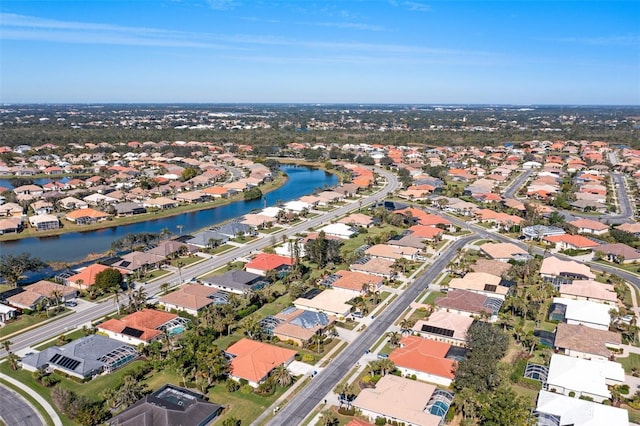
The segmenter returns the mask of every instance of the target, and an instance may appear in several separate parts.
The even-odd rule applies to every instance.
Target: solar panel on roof
[[[144,331],[129,327],[128,326],[123,329],[122,333],[136,338],[140,338],[144,333]]]
[[[440,335],[448,337],[452,337],[454,334],[454,330],[447,329],[433,326],[424,324],[421,328],[423,332]]]
[[[484,289],[485,291],[494,292],[496,291],[497,287],[496,285],[486,284],[485,283]]]
[[[53,356],[50,362],[69,370],[75,370],[81,362],[77,360],[65,356],[63,355],[57,354]]]

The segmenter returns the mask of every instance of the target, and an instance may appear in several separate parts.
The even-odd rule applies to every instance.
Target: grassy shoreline
[[[124,217],[88,225],[76,225],[70,222],[64,221],[64,228],[48,231],[35,231],[29,228],[18,234],[7,234],[0,236],[0,242],[9,241],[14,241],[26,238],[37,237],[46,237],[57,236],[69,233],[93,231],[165,218],[179,215],[185,213],[211,209],[243,200],[243,194],[241,193],[227,198],[204,203],[183,205],[169,210],[152,212],[133,216]],[[279,188],[285,184],[288,178],[284,173],[261,187],[262,192],[266,194]]]

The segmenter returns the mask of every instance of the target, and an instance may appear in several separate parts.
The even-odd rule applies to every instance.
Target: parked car
[[[77,307],[78,303],[74,301],[66,301],[65,304],[65,306],[70,307]]]

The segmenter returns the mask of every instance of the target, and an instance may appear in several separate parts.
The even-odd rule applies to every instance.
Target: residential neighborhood
[[[640,339],[637,325],[640,246],[636,219],[639,151],[599,141],[535,140],[484,147],[344,144],[299,141],[283,144],[280,156],[264,158],[251,147],[208,142],[131,142],[110,153],[103,144],[79,144],[62,157],[50,146],[31,146],[2,159],[5,172],[23,181],[2,191],[3,242],[76,232],[113,232],[130,223],[146,224],[180,215],[257,201],[251,209],[217,223],[138,232],[114,238],[105,253],[48,268],[28,253],[17,276],[0,269],[5,282],[0,293],[0,329],[7,361],[0,371],[38,390],[68,424],[135,424],[136,419],[154,415],[183,424],[278,424],[283,415],[296,420],[303,400],[314,401],[306,424],[395,425],[485,424],[489,418],[485,411],[517,416],[516,425],[610,424],[628,425],[640,420]],[[271,192],[313,169],[320,167],[337,182],[286,201],[269,199]],[[23,342],[42,326],[57,332]],[[321,161],[300,163],[312,149]],[[82,402],[78,409],[61,403],[75,399]],[[30,283],[27,272],[44,273]]]

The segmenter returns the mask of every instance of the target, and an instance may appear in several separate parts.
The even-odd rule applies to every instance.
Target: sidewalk
[[[250,424],[254,425],[258,425],[262,424],[279,409],[279,408],[297,388],[304,385],[308,376],[300,376],[290,388],[286,391],[269,407],[257,418]],[[343,344],[339,344],[330,350],[322,359],[318,361],[317,366],[323,366],[329,360],[333,358],[333,354],[340,348],[344,346]]]
[[[0,378],[25,392],[37,402],[43,408],[38,407],[34,407],[35,411],[40,414],[41,409],[44,409],[49,417],[52,419],[54,426],[62,426],[62,422],[56,411],[53,408],[47,401],[36,392],[30,388],[19,381],[14,379],[11,377],[0,372]],[[48,422],[44,421],[45,425]]]

